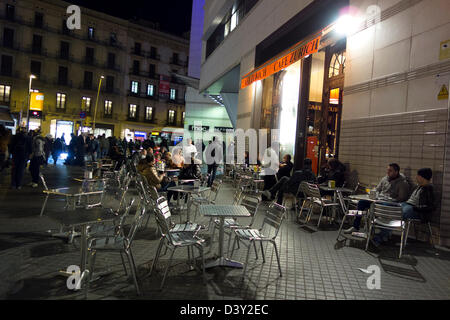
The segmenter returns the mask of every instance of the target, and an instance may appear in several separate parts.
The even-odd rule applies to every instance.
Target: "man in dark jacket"
[[[284,162],[280,163],[279,171],[278,169],[277,176],[278,180],[279,180],[283,177],[289,177],[291,176],[291,172],[293,167],[293,163],[291,161],[291,155],[287,154],[283,157],[283,161]]]
[[[291,178],[285,176],[280,179],[273,187],[269,189],[264,191],[263,194],[269,199],[273,198],[278,191],[277,203],[282,205],[283,197],[284,193],[296,193],[302,181],[306,181],[312,183],[316,183],[316,177],[311,168],[312,164],[311,159],[305,158],[303,165],[303,169],[295,171]]]
[[[11,184],[11,188],[21,189],[24,172],[29,156],[32,151],[32,146],[31,141],[26,134],[26,128],[21,128],[17,134],[12,137],[11,142],[9,146],[10,152],[12,155],[12,159],[13,165],[11,173],[11,177],[12,179]]]

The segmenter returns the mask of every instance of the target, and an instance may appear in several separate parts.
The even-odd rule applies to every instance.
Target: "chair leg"
[[[175,247],[174,247],[171,254],[169,261],[164,274],[162,282],[160,288],[161,291],[164,285],[165,281],[165,280],[173,258],[174,253],[176,249]]]
[[[342,219],[338,233],[336,240],[338,241],[341,234],[344,223],[347,217],[348,216],[344,214],[343,218]]]
[[[317,228],[319,228],[320,224],[324,209],[323,205],[321,208],[321,210],[319,218],[317,225]]]
[[[405,248],[407,243],[409,232],[411,221],[412,220],[408,220],[407,223],[406,232],[404,242],[404,243]],[[416,234],[416,239],[417,237],[417,232]]]
[[[368,249],[369,242],[370,240],[373,227],[372,224],[370,224],[369,229],[367,236],[365,251],[369,250]]]
[[[253,240],[253,245],[256,257],[256,260],[258,260],[258,255],[256,246],[256,242],[254,241]]]
[[[404,233],[405,231],[403,227],[401,234],[400,249],[399,255],[399,259],[401,258],[403,249],[403,242],[405,241],[404,237]]]
[[[95,263],[96,251],[91,251],[88,258],[88,272],[87,279],[84,280],[85,284],[85,289],[84,293],[85,295],[85,299],[87,299],[91,281]]]
[[[266,262],[265,257],[263,246],[263,242],[261,240],[260,242],[261,254],[263,259],[263,263],[264,263]]]
[[[248,247],[247,252],[245,264],[243,270],[243,272],[241,278],[241,282],[245,281],[244,280],[245,274],[247,269],[249,258],[250,251],[251,247],[251,242]]]
[[[130,264],[131,271],[133,278],[134,283],[137,294],[138,295],[142,294],[141,293],[139,287],[139,285],[137,279],[136,271],[136,267],[133,255],[132,254],[131,248],[124,252],[126,253]]]
[[[301,209],[300,210],[297,216],[297,221],[301,222],[300,221],[300,219],[303,213],[303,209],[305,205],[306,201],[306,199],[304,199],[302,203]]]
[[[234,251],[236,242],[238,242],[238,238],[239,237],[235,236],[235,241],[234,239],[232,250],[230,256],[230,258],[232,258]],[[231,235],[230,236],[231,238]]]
[[[431,224],[430,222],[427,223],[428,225],[430,240],[431,243],[433,248],[435,248],[434,243]]]
[[[49,197],[49,195],[47,194],[45,199],[40,213],[40,217],[42,217],[43,214]]]
[[[274,248],[276,255],[277,260],[280,274],[280,277],[282,277],[282,274],[280,261],[278,252],[276,243],[275,241],[271,241],[274,246]]]
[[[128,273],[125,262],[124,260],[122,251],[120,251],[120,255],[122,263],[124,270],[126,276],[128,276]]]
[[[158,246],[157,251],[155,255],[155,257],[150,271],[149,275],[150,277],[153,271],[156,266],[157,262],[159,258],[163,243],[164,239],[163,237],[162,237]]]

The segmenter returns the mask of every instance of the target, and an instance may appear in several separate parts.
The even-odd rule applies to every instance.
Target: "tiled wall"
[[[447,109],[436,109],[427,111],[414,112],[348,120],[343,120],[341,126],[339,157],[342,162],[347,164],[351,172],[357,175],[360,182],[366,185],[378,182],[386,173],[386,168],[389,163],[395,162],[399,164],[402,172],[415,182],[416,171],[423,167],[430,167],[433,171],[433,182],[439,207],[440,206],[443,184],[444,167],[445,137],[446,139],[448,113]],[[440,236],[442,245],[450,239],[450,195],[443,200],[444,210],[438,210],[433,214],[432,221],[436,240]],[[450,156],[446,165],[450,166]],[[446,188],[450,189],[450,183],[447,183]]]

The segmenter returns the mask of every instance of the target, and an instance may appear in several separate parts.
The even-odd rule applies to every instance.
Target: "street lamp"
[[[32,74],[29,77],[29,84],[27,102],[27,125],[26,127],[28,133],[29,129],[29,116],[30,106],[31,100],[30,102],[31,89],[32,79],[36,79],[36,76]]]
[[[95,105],[94,116],[92,130],[93,135],[95,131],[95,129],[96,116],[97,110],[98,101],[101,85],[101,83],[104,78],[103,74],[100,78],[98,87],[98,91]]]

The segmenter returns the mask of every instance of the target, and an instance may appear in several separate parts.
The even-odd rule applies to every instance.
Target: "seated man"
[[[304,161],[302,170],[298,170],[293,173],[292,177],[282,177],[273,187],[269,189],[264,191],[263,194],[269,199],[273,198],[278,191],[277,203],[282,205],[283,197],[283,193],[296,193],[302,181],[306,181],[312,183],[316,183],[316,177],[311,168],[312,164],[311,159],[306,158]]]
[[[323,170],[318,178],[318,182],[321,184],[326,183],[331,180],[334,180],[335,182],[336,187],[342,187],[345,181],[345,167],[338,159],[334,158],[330,158],[327,162],[326,166]]]
[[[195,159],[195,153],[191,153],[191,160],[189,164],[185,163],[179,174],[178,179],[179,180],[201,179],[202,178],[201,169],[199,164],[199,160]],[[178,196],[178,192],[168,191],[168,201],[170,201],[172,197],[173,195],[176,200]],[[168,187],[173,186],[176,184],[172,181],[168,186]],[[192,185],[193,183],[189,182],[191,183],[186,183]]]
[[[291,176],[291,172],[293,167],[293,163],[291,161],[291,155],[287,154],[283,157],[283,162],[280,163],[279,170],[277,173],[277,177],[279,181],[282,177],[289,177]]]
[[[423,168],[418,170],[416,178],[418,184],[407,201],[399,204],[402,206],[402,215],[404,220],[413,219],[419,219],[424,222],[428,222],[431,214],[435,208],[435,201],[433,187],[431,183],[432,171],[430,168]],[[379,246],[382,242],[387,241],[391,234],[391,231],[386,229],[381,229],[381,232],[373,238],[372,242],[375,246]]]
[[[406,201],[408,199],[410,187],[404,175],[400,173],[400,169],[399,165],[395,163],[391,163],[387,168],[387,175],[382,178],[376,189],[378,199],[383,199],[398,203]],[[359,231],[361,219],[361,216],[356,216],[352,227],[344,231],[344,233],[351,233],[355,231]],[[369,209],[372,202],[367,200],[360,200],[357,206],[357,210],[362,211]]]
[[[263,178],[264,182],[264,186],[263,191],[268,190],[274,186],[277,182],[276,175],[278,171],[279,167],[279,158],[277,154],[270,146],[264,153],[261,163],[262,167],[261,174],[260,174]],[[267,200],[264,194],[262,196],[262,200],[265,201]]]

